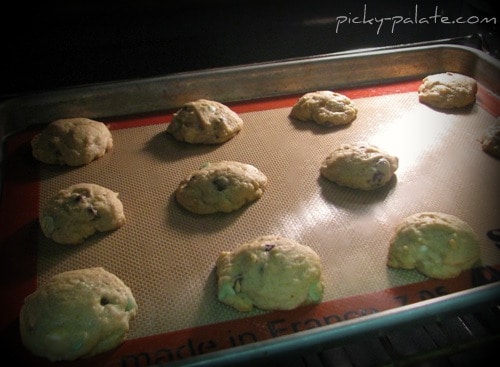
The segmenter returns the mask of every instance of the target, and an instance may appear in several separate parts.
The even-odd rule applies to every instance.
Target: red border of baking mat
[[[500,280],[500,265],[463,272],[458,278],[446,280],[431,279],[421,282],[373,293],[324,302],[319,305],[304,307],[289,311],[278,311],[236,320],[186,329],[168,333],[127,340],[116,349],[91,358],[70,362],[57,362],[58,365],[84,366],[93,365],[120,366],[144,366],[178,360],[236,346],[269,339],[366,315],[467,289]],[[0,325],[2,332],[3,358],[9,353],[17,363],[27,363],[31,365],[55,365],[45,359],[32,356],[22,345],[19,334],[18,316],[24,297],[36,289],[37,280],[36,261],[39,230],[38,219],[39,186],[38,163],[31,158],[30,141],[41,127],[35,127],[9,137],[5,144],[0,213],[0,291],[3,297]],[[421,81],[407,82],[339,91],[352,99],[416,91]],[[228,104],[238,113],[293,106],[299,95]],[[108,122],[111,130],[170,122],[172,112],[162,114],[121,117]],[[495,117],[500,115],[499,98],[480,86],[476,101]],[[492,239],[492,246],[500,239]]]

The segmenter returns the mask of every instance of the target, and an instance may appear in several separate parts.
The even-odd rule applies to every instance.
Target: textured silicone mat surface
[[[482,265],[500,265],[500,252],[487,241],[486,232],[498,227],[499,203],[500,162],[483,153],[479,141],[485,130],[496,119],[477,104],[470,109],[454,112],[437,111],[419,103],[415,92],[355,99],[359,115],[352,124],[341,128],[324,128],[311,123],[295,122],[288,118],[289,107],[241,113],[245,126],[237,136],[221,146],[198,146],[177,142],[166,134],[167,123],[113,130],[114,148],[110,153],[86,166],[77,168],[40,166],[40,205],[60,189],[79,182],[96,183],[118,192],[124,205],[127,224],[117,231],[95,235],[79,246],[59,246],[40,235],[38,249],[38,282],[42,283],[56,273],[71,269],[101,266],[114,273],[130,286],[139,304],[139,313],[131,326],[130,339],[246,317],[260,313],[240,313],[218,302],[214,267],[219,251],[234,249],[238,244],[265,234],[282,234],[312,247],[322,258],[325,276],[325,301],[374,292],[427,279],[414,271],[393,270],[386,267],[388,242],[396,223],[405,216],[422,211],[439,211],[456,215],[470,224],[482,238]],[[232,160],[253,164],[268,176],[269,186],[261,199],[236,212],[203,216],[188,213],[174,202],[173,193],[181,179],[207,161]],[[370,193],[340,187],[320,177],[319,168],[322,161],[338,144],[365,140],[399,157],[398,177],[383,188]]]

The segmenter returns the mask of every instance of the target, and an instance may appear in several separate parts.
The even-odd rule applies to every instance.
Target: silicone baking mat
[[[36,130],[14,137],[11,145],[9,179],[18,197],[4,195],[2,213],[15,213],[20,204],[29,226],[4,237],[7,244],[19,246],[11,255],[21,257],[22,270],[19,263],[3,268],[18,274],[8,286],[15,295],[11,304],[10,319],[17,314],[23,297],[56,273],[73,269],[101,266],[120,277],[132,290],[140,309],[132,323],[128,340],[117,349],[91,359],[75,362],[83,364],[102,363],[109,365],[146,365],[172,361],[342,321],[484,284],[500,269],[500,250],[494,243],[500,227],[499,187],[500,161],[482,152],[480,140],[487,128],[496,121],[497,99],[481,87],[477,103],[470,108],[449,112],[436,110],[419,103],[416,91],[420,82],[409,82],[385,87],[340,91],[354,100],[359,112],[353,124],[337,128],[326,128],[310,123],[293,121],[287,116],[298,96],[229,105],[244,119],[243,130],[235,137],[222,145],[202,146],[177,142],[165,132],[172,114],[126,118],[107,121],[113,133],[114,147],[107,155],[83,167],[73,168],[37,164],[30,155],[29,140]],[[284,312],[239,312],[218,302],[214,264],[219,253],[233,249],[239,244],[267,234],[282,234],[313,248],[323,260],[325,292],[322,304]],[[468,222],[481,237],[483,266],[450,280],[431,280],[415,271],[389,269],[386,265],[389,238],[398,222],[406,216],[423,211],[437,211],[453,214]],[[42,236],[37,223],[38,208],[60,189],[81,182],[97,183],[119,193],[127,219],[125,226],[113,232],[96,234],[79,246],[61,246]],[[174,202],[173,192],[184,177],[205,163],[221,160],[233,160],[256,165],[268,178],[268,186],[262,198],[235,212],[201,216],[189,213]],[[395,177],[386,187],[369,192],[340,187],[319,176],[319,165],[337,145],[356,141],[369,142],[397,156],[400,164]],[[16,320],[6,320],[15,336]],[[37,357],[24,357],[41,363]]]

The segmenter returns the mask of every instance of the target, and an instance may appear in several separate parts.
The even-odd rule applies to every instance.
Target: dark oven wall
[[[364,48],[401,45],[447,39],[457,42],[470,43],[498,56],[497,20],[492,0],[475,0],[355,1],[313,0],[299,2],[247,0],[182,1],[175,5],[168,1],[146,1],[96,2],[81,1],[61,2],[38,2],[33,5],[18,4],[8,11],[2,12],[3,62],[0,96],[6,97],[18,94],[77,85],[156,76],[172,73],[238,65],[346,51]]]

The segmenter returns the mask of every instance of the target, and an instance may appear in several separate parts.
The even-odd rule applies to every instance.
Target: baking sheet
[[[482,84],[481,98],[473,108],[455,113],[445,113],[417,103],[415,81],[394,85],[387,89],[374,85],[372,89],[347,89],[342,92],[354,98],[359,110],[358,118],[352,125],[338,129],[326,129],[310,124],[290,121],[288,113],[296,95],[277,102],[232,103],[245,122],[244,129],[232,140],[220,146],[192,146],[173,141],[165,132],[171,113],[133,118],[110,119],[116,146],[111,153],[87,166],[70,170],[60,167],[36,166],[40,180],[38,200],[42,203],[59,188],[78,182],[97,182],[120,193],[129,222],[116,232],[97,235],[76,248],[55,246],[36,231],[36,278],[40,283],[59,271],[100,265],[120,276],[132,289],[139,303],[139,316],[132,322],[130,338],[121,349],[103,357],[108,364],[123,362],[123,357],[149,353],[151,362],[166,362],[287,334],[348,319],[474,286],[474,274],[467,272],[457,279],[449,281],[430,281],[416,272],[389,270],[385,265],[387,242],[396,221],[406,215],[425,210],[445,211],[462,217],[480,234],[483,246],[483,264],[492,270],[500,264],[498,250],[487,234],[499,226],[498,195],[499,162],[481,151],[478,140],[488,125],[495,122],[493,93]],[[313,247],[323,258],[327,285],[323,304],[286,313],[255,312],[244,315],[217,302],[213,267],[219,251],[233,249],[237,244],[263,234],[284,234]],[[239,160],[258,166],[269,178],[269,188],[260,200],[235,213],[200,216],[190,214],[178,207],[171,195],[181,178],[205,162],[221,159]],[[383,189],[368,193],[339,187],[319,177],[319,163],[337,144],[358,140],[369,141],[394,153],[400,160],[397,179]],[[329,89],[339,90],[332,83]]]
[[[38,279],[40,283],[63,270],[101,266],[119,275],[134,291],[141,311],[131,330],[130,338],[146,336],[250,316],[259,311],[247,314],[232,310],[217,301],[216,282],[213,270],[218,254],[261,235],[280,234],[294,239],[313,248],[323,260],[326,286],[324,300],[329,301],[378,291],[427,279],[414,271],[393,271],[386,268],[387,246],[395,224],[407,215],[423,211],[440,211],[456,215],[469,223],[482,237],[483,265],[500,265],[500,252],[488,242],[485,234],[496,226],[499,212],[493,199],[500,177],[499,162],[483,153],[478,142],[486,128],[496,119],[477,106],[467,113],[443,114],[419,103],[414,92],[355,99],[360,113],[353,125],[339,129],[321,129],[306,123],[290,121],[288,107],[239,114],[245,123],[244,128],[234,139],[220,146],[192,146],[174,141],[166,133],[166,124],[113,130],[114,148],[110,154],[86,167],[71,170],[40,166],[41,205],[60,189],[81,182],[97,183],[118,192],[124,205],[127,222],[120,230],[90,239],[82,246],[58,246],[41,236],[38,249]],[[190,214],[175,203],[173,193],[182,179],[205,162],[232,160],[253,164],[267,175],[269,186],[260,200],[237,212],[204,216]],[[375,192],[364,192],[339,187],[319,177],[319,168],[323,159],[339,144],[367,140],[399,157],[397,176],[388,186]]]

